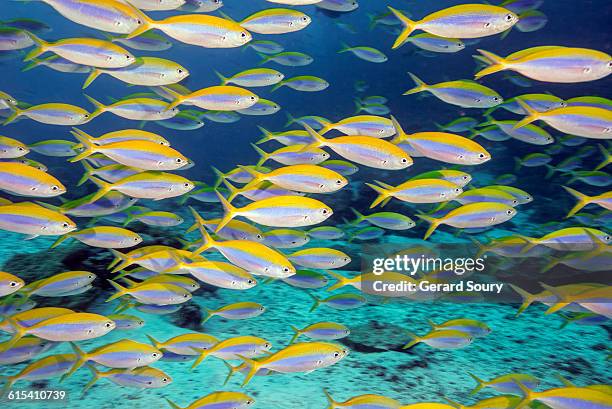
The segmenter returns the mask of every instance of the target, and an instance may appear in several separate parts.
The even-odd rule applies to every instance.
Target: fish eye
[[[609,241],[610,240],[610,236],[605,236],[604,239],[604,241]]]
[[[322,214],[327,214],[328,212],[328,210],[326,209],[322,209]]]
[[[485,158],[486,155],[484,153],[480,153],[478,157],[482,159]]]
[[[308,22],[308,17],[306,16],[305,16],[301,19],[306,22],[307,20]]]
[[[517,200],[513,200],[512,203],[516,205],[517,203],[518,205],[518,201]]]
[[[136,21],[138,25],[141,25],[142,23],[143,22],[139,19],[136,20]]]
[[[250,405],[255,402],[252,400],[247,400],[246,403],[248,405]]]
[[[254,282],[254,280],[250,279],[246,282],[249,284],[253,284]]]
[[[183,70],[179,68],[178,70],[177,68],[177,72],[180,74],[183,73]]]
[[[181,163],[184,161],[180,158],[177,158],[175,159],[176,163]]]
[[[167,381],[168,383],[168,379],[164,377],[163,379],[162,377],[162,382],[166,383]]]
[[[251,101],[255,101],[256,98],[253,96],[250,97]]]
[[[156,356],[157,358],[158,354],[154,352],[154,353],[151,354],[151,356],[155,358]]]
[[[61,225],[65,228],[68,228],[69,226],[69,224],[67,223],[63,223],[63,225]]]
[[[113,327],[112,326],[111,322],[106,322],[105,325],[106,329],[107,328]]]
[[[18,284],[17,282],[13,281],[8,284],[12,287],[16,287]]]
[[[188,294],[184,294],[183,297],[183,298],[187,298],[190,296]]]
[[[242,38],[246,38],[247,36],[248,35],[244,32],[242,32],[241,35]]]
[[[55,185],[54,184],[51,188],[52,191],[58,191],[59,189],[59,187]]]
[[[514,17],[513,16],[512,14],[508,14],[505,16],[505,20],[508,21],[512,21]]]
[[[343,181],[339,179],[337,181],[336,179],[336,184],[340,185],[341,183],[342,185]]]
[[[484,24],[484,27],[487,28],[491,27],[491,23],[489,22],[488,22]]]
[[[89,114],[85,114],[84,117],[85,118],[89,118],[90,115]]]
[[[21,147],[16,148],[20,151],[23,152],[25,149],[24,148],[20,146]]]
[[[497,97],[493,97],[493,100],[497,102],[498,100],[499,102],[499,98]]]
[[[459,193],[461,190],[462,189],[456,188],[455,191],[457,193]]]
[[[408,163],[408,162],[407,158],[402,158],[401,161],[401,163],[406,164],[404,163]]]
[[[340,353],[338,352],[334,352],[333,356],[336,358],[340,356]]]
[[[131,55],[127,54],[126,53],[126,57],[125,55],[126,59],[131,59],[132,58]]]
[[[510,215],[514,212],[513,211],[509,209],[509,210],[506,211],[507,214]]]
[[[190,184],[189,183],[185,183],[183,186],[186,188],[190,187]]]
[[[287,267],[284,267],[283,270],[283,272],[287,273],[291,270]]]
[[[135,237],[134,240],[136,242],[138,242],[140,240],[139,237]]]

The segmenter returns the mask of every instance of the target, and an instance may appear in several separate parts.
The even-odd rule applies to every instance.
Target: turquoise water
[[[18,381],[12,389],[35,390],[66,390],[68,402],[3,403],[4,407],[134,408],[166,408],[168,398],[182,408],[217,390],[242,392],[256,399],[253,407],[269,409],[327,408],[324,387],[338,403],[361,394],[381,394],[407,405],[422,402],[445,402],[444,397],[467,406],[499,394],[489,388],[471,396],[475,384],[468,371],[485,380],[510,373],[528,374],[541,379],[538,391],[561,386],[557,373],[577,385],[610,384],[610,321],[588,326],[565,322],[559,314],[545,315],[547,307],[537,302],[517,317],[519,298],[507,288],[508,300],[490,296],[475,302],[405,302],[367,295],[367,303],[359,308],[341,311],[322,305],[311,313],[312,298],[305,291],[277,280],[266,283],[260,276],[258,286],[243,292],[203,286],[180,311],[165,315],[148,314],[132,309],[126,312],[144,319],[145,327],[130,331],[114,330],[100,338],[77,342],[84,352],[126,338],[148,344],[147,334],[160,341],[197,331],[222,339],[250,335],[270,341],[274,353],[288,345],[293,333],[291,326],[302,327],[322,320],[346,324],[352,334],[335,342],[350,349],[350,354],[335,365],[309,372],[255,377],[245,388],[241,386],[244,374],[237,373],[224,385],[228,370],[221,359],[209,357],[193,371],[190,362],[157,361],[152,365],[172,377],[170,385],[157,389],[126,388],[101,378],[84,396],[81,392],[92,376],[84,366],[66,380]],[[405,71],[411,71],[430,83],[473,77],[476,66],[472,57],[478,47],[504,55],[529,47],[553,44],[592,48],[609,53],[612,38],[609,28],[611,5],[605,1],[545,1],[540,10],[548,16],[547,26],[531,34],[513,30],[505,40],[495,36],[466,42],[467,49],[454,54],[433,54],[407,44],[397,50],[390,50],[399,26],[379,24],[371,30],[369,16],[385,13],[387,4],[408,11],[415,18],[461,2],[453,1],[419,2],[361,0],[359,8],[351,13],[325,13],[313,6],[299,7],[314,20],[304,31],[280,35],[254,35],[256,39],[276,40],[289,51],[302,51],[314,57],[314,63],[304,67],[265,65],[282,71],[286,76],[317,75],[331,84],[324,92],[301,92],[284,87],[271,93],[270,88],[253,88],[258,95],[280,104],[280,112],[267,116],[241,116],[238,122],[226,124],[203,119],[205,126],[196,130],[172,130],[152,122],[142,124],[105,113],[79,128],[93,135],[140,126],[163,136],[196,164],[180,174],[191,180],[214,184],[213,166],[227,172],[237,165],[253,164],[259,159],[250,145],[261,138],[257,125],[276,132],[284,129],[287,116],[319,115],[336,121],[354,114],[354,99],[379,94],[389,99],[387,106],[408,133],[435,129],[434,123],[444,124],[466,115],[484,122],[483,110],[457,107],[423,94],[402,96],[413,85]],[[473,249],[472,238],[482,242],[513,234],[537,237],[565,227],[586,226],[610,232],[609,211],[593,206],[585,208],[587,214],[605,216],[585,226],[583,219],[563,219],[576,201],[560,187],[568,181],[567,168],[546,179],[545,167],[515,169],[515,158],[561,146],[551,162],[555,166],[586,148],[578,169],[591,170],[603,160],[595,139],[581,138],[579,147],[560,143],[542,147],[513,140],[496,142],[476,138],[494,157],[484,165],[456,167],[416,156],[413,167],[398,172],[361,167],[359,173],[349,176],[350,185],[333,194],[313,195],[334,209],[334,215],[323,224],[355,232],[343,223],[354,218],[349,206],[366,213],[375,195],[365,184],[379,179],[394,186],[421,172],[452,167],[471,173],[473,187],[489,186],[498,175],[513,173],[517,181],[508,183],[532,194],[534,201],[517,207],[518,214],[511,220],[487,230],[460,233],[450,226],[441,226],[428,242]],[[87,293],[69,297],[33,297],[38,307],[59,306],[108,316],[120,302],[104,302],[112,294],[107,266],[112,259],[110,252],[69,240],[55,249],[48,249],[57,237],[38,237],[29,241],[16,232],[0,231],[0,270],[18,275],[28,283],[66,271],[87,269],[98,276]],[[0,53],[0,89],[27,103],[65,102],[91,109],[81,88],[86,75],[56,72],[43,66],[23,73],[23,52]],[[182,84],[193,90],[219,83],[214,71],[228,75],[257,66],[261,58],[251,49],[207,49],[174,42],[172,49],[158,53],[133,50],[138,56],[152,55],[178,61],[192,72]],[[333,271],[349,278],[358,274],[368,244],[377,244],[376,249],[422,245],[427,223],[417,220],[416,213],[432,211],[435,206],[407,204],[393,198],[384,210],[402,213],[418,221],[415,229],[391,231],[372,241],[312,240],[305,247],[337,248],[351,257],[351,264]],[[578,84],[550,84],[497,74],[480,81],[507,98],[522,94],[549,92],[564,99],[582,96],[609,97],[610,78]],[[404,350],[413,333],[422,336],[430,331],[428,319],[438,324],[460,317],[483,321],[492,332],[460,349],[439,350],[423,343]],[[0,20],[29,17],[46,23],[53,30],[39,35],[47,39],[87,36],[102,38],[102,32],[70,22],[43,2],[4,2],[0,6]],[[540,269],[558,254],[501,262],[493,272],[536,291],[539,281],[560,286],[578,273],[564,266],[541,274]],[[198,233],[183,234],[194,221],[186,206],[173,199],[158,201],[142,200],[137,204],[178,214],[186,221],[177,227],[153,228],[137,222],[127,227],[143,236],[144,245],[160,244],[181,247],[179,239],[198,240]],[[1,133],[27,143],[56,139],[72,140],[67,126],[54,126],[23,119],[2,128]],[[76,187],[83,169],[60,158],[30,154],[68,187],[67,199],[75,199],[96,191],[92,182]],[[200,326],[203,311],[242,301],[258,302],[267,308],[261,316],[241,321],[214,317]],[[146,87],[131,87],[109,76],[102,76],[84,92],[105,103],[136,92],[148,92]],[[390,58],[383,64],[372,64],[347,53],[337,54],[342,42],[376,47]],[[276,5],[262,1],[226,0],[222,11],[237,19]],[[43,356],[73,352],[68,343],[62,343],[25,363],[0,366],[0,375],[7,378]],[[189,201],[207,220],[223,214],[219,204]],[[320,298],[359,291],[348,286],[330,293],[324,288],[308,291]],[[609,285],[610,271],[599,271],[583,278]],[[581,183],[572,186],[592,196],[606,189]],[[516,115],[498,109],[495,119],[518,119]],[[216,251],[202,254],[213,260],[224,260]],[[77,218],[79,229],[90,225],[89,218]],[[176,12],[155,12],[156,20],[172,15]],[[268,151],[281,146],[269,142],[260,146]],[[21,197],[3,193],[1,197],[23,202]],[[547,128],[557,140],[562,133]],[[40,199],[59,206],[58,199]],[[121,226],[102,219],[95,223]],[[332,276],[318,269],[333,283]]]

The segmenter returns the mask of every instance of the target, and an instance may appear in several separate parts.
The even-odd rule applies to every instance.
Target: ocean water
[[[84,395],[80,394],[92,375],[85,366],[61,383],[59,376],[33,382],[18,381],[11,390],[64,390],[68,401],[2,402],[3,407],[133,409],[170,407],[165,398],[186,409],[194,401],[216,391],[242,392],[254,398],[252,407],[268,409],[329,408],[324,388],[339,402],[361,394],[385,395],[406,405],[423,402],[446,403],[445,397],[466,406],[500,394],[489,387],[471,396],[475,383],[468,372],[486,380],[510,373],[530,374],[540,379],[539,391],[561,386],[557,373],[577,385],[610,384],[610,322],[604,320],[594,325],[565,324],[562,314],[545,314],[547,306],[536,302],[519,316],[515,315],[521,300],[507,287],[503,296],[489,295],[461,303],[457,294],[441,301],[407,301],[367,295],[366,305],[350,310],[337,310],[323,304],[311,313],[312,294],[321,298],[340,293],[360,293],[356,288],[302,290],[275,279],[265,284],[260,276],[258,285],[244,292],[203,285],[179,311],[165,315],[148,314],[132,309],[127,312],[145,320],[144,328],[128,331],[114,330],[102,337],[76,343],[85,351],[126,338],[148,344],[147,335],[162,341],[181,334],[200,332],[222,339],[250,335],[270,341],[273,353],[287,346],[293,335],[292,326],[300,328],[323,320],[346,324],[352,334],[335,342],[351,350],[349,355],[336,364],[307,373],[276,374],[255,377],[242,388],[243,374],[237,373],[224,385],[228,369],[222,360],[211,356],[192,371],[192,361],[172,362],[163,359],[151,365],[172,377],[170,385],[156,389],[122,387],[102,378]],[[415,85],[407,74],[409,70],[429,84],[460,79],[472,79],[477,67],[473,56],[480,48],[501,55],[540,45],[593,48],[610,54],[612,35],[609,27],[612,5],[609,1],[546,0],[539,8],[549,19],[541,30],[525,34],[515,29],[504,39],[497,35],[466,42],[466,49],[453,54],[424,52],[410,43],[392,51],[398,25],[370,27],[370,15],[385,14],[389,5],[408,12],[416,19],[462,1],[360,0],[358,9],[349,13],[325,13],[313,6],[293,7],[311,16],[313,22],[302,31],[279,35],[254,35],[254,39],[275,40],[288,51],[300,51],[312,56],[315,62],[304,67],[287,67],[270,63],[263,65],[283,72],[286,78],[304,74],[323,78],[331,85],[322,92],[302,92],[287,88],[251,88],[257,95],[280,104],[282,110],[270,116],[241,116],[238,122],[227,124],[204,120],[204,126],[196,130],[172,130],[152,122],[144,124],[105,113],[79,128],[95,136],[120,129],[139,128],[162,135],[196,165],[179,173],[189,179],[213,184],[217,178],[211,167],[227,172],[239,165],[254,165],[259,157],[250,145],[262,138],[258,126],[277,132],[286,129],[287,116],[319,115],[334,121],[355,115],[355,99],[375,95],[386,96],[388,108],[407,132],[436,131],[435,123],[444,124],[465,115],[485,123],[484,110],[450,105],[428,94],[401,95]],[[607,141],[582,138],[578,147],[560,144],[561,132],[546,128],[557,140],[554,145],[538,146],[511,139],[501,142],[475,139],[493,155],[484,165],[455,167],[418,156],[411,167],[396,172],[359,166],[359,172],[348,177],[350,184],[333,194],[311,195],[331,206],[335,214],[321,225],[342,227],[348,234],[357,230],[344,222],[355,219],[350,206],[367,213],[376,193],[364,184],[379,180],[394,186],[422,172],[447,168],[459,169],[471,173],[471,187],[490,186],[498,175],[515,174],[513,185],[532,194],[534,201],[518,206],[515,218],[485,231],[463,231],[442,225],[426,243],[448,246],[460,257],[472,257],[474,242],[516,234],[538,237],[565,227],[584,226],[612,232],[609,216],[589,225],[575,218],[564,218],[576,201],[561,188],[570,176],[563,170],[546,179],[546,167],[515,169],[515,158],[561,146],[559,153],[551,154],[553,166],[586,150],[577,170],[593,170],[603,159],[597,143],[611,149]],[[40,237],[25,241],[23,235],[0,230],[0,270],[18,275],[28,283],[66,271],[87,269],[98,276],[89,292],[69,297],[33,297],[38,307],[61,306],[103,315],[111,315],[120,302],[104,302],[114,291],[106,281],[112,253],[69,240],[53,250],[49,248],[57,237]],[[130,86],[105,74],[84,91],[82,86],[87,74],[66,74],[42,66],[22,73],[24,52],[0,53],[0,90],[26,103],[64,102],[93,110],[84,93],[104,103],[138,92],[149,92],[146,87]],[[416,227],[401,231],[386,230],[384,236],[371,240],[312,240],[302,248],[322,247],[340,250],[351,257],[351,263],[333,271],[349,278],[365,271],[367,258],[395,247],[410,248],[423,245],[427,224],[416,217],[417,213],[432,211],[435,206],[407,204],[393,198],[383,209],[413,217]],[[207,49],[174,41],[171,49],[161,52],[131,51],[138,56],[156,56],[176,61],[192,73],[182,84],[193,90],[219,84],[215,70],[227,76],[257,66],[261,59],[253,49]],[[557,286],[571,282],[596,282],[610,286],[610,270],[582,272],[561,265],[543,274],[541,268],[560,254],[490,262],[495,266],[484,279],[518,283],[532,292],[539,291],[538,281]],[[572,84],[509,80],[507,71],[486,77],[479,81],[507,99],[526,93],[550,93],[565,100],[581,96],[610,97],[611,78]],[[72,22],[42,2],[4,1],[0,5],[0,21],[28,17],[45,23],[53,30],[39,35],[47,40],[77,37],[105,38],[101,32]],[[492,332],[460,349],[437,349],[423,343],[402,350],[413,333],[422,336],[430,331],[429,320],[438,324],[459,317],[483,321]],[[143,236],[145,245],[160,244],[181,247],[179,239],[196,240],[199,233],[184,234],[194,221],[187,207],[173,198],[159,201],[142,200],[137,204],[175,213],[186,219],[179,227],[153,228],[135,222],[127,227]],[[68,126],[54,126],[23,119],[3,127],[0,133],[29,144],[49,139],[73,140]],[[68,189],[65,198],[76,199],[96,190],[93,182],[77,187],[83,167],[60,158],[32,154],[27,156],[43,163]],[[200,325],[205,310],[243,301],[258,302],[267,308],[260,317],[231,321],[217,316]],[[263,8],[284,7],[263,1],[226,0],[220,10],[237,21]],[[389,58],[384,64],[373,64],[348,53],[338,53],[343,44],[375,47]],[[0,377],[10,377],[35,360],[53,354],[73,352],[68,343],[62,343],[26,363],[0,366]],[[222,216],[221,204],[188,200],[207,219]],[[585,194],[596,195],[608,190],[579,182],[572,186]],[[583,213],[608,216],[610,211],[591,205]],[[498,109],[494,119],[519,119],[517,115]],[[177,11],[147,13],[157,19],[177,15]],[[273,141],[259,146],[267,152],[282,146]],[[91,225],[89,218],[77,218],[79,229]],[[224,260],[216,251],[202,254],[213,260]],[[27,200],[4,192],[0,195],[14,201]],[[321,268],[320,272],[333,283],[334,277]],[[40,199],[59,206],[58,199]],[[98,219],[97,224],[121,226]],[[352,26],[354,34],[338,25]]]

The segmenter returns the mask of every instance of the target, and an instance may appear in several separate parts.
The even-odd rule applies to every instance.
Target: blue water
[[[243,294],[230,291],[198,292],[191,303],[203,308],[214,308],[240,301],[256,301],[268,307],[264,315],[250,320],[228,321],[215,316],[202,330],[221,339],[242,335],[258,335],[272,342],[275,351],[286,345],[291,337],[290,325],[301,327],[319,321],[338,321],[352,329],[347,346],[357,348],[337,365],[307,374],[284,374],[256,378],[245,388],[241,388],[242,373],[223,387],[227,369],[219,359],[209,358],[193,372],[189,363],[161,362],[154,364],[174,378],[166,388],[143,390],[122,388],[102,378],[82,399],[79,392],[91,377],[84,367],[62,384],[55,378],[32,385],[20,381],[15,388],[65,389],[70,396],[67,408],[131,409],[168,407],[165,397],[185,408],[193,401],[215,391],[243,391],[256,399],[255,408],[273,409],[326,408],[325,387],[338,402],[360,394],[381,394],[408,404],[422,402],[444,402],[443,396],[467,405],[493,395],[491,388],[470,397],[474,383],[467,371],[486,379],[513,372],[530,374],[542,379],[542,389],[561,385],[553,374],[559,373],[578,385],[610,384],[610,325],[583,326],[572,324],[561,330],[562,319],[557,315],[544,315],[545,307],[538,303],[515,319],[516,305],[496,303],[383,303],[375,299],[355,310],[339,311],[323,306],[309,314],[311,299],[302,291],[279,282],[258,286]],[[335,121],[354,114],[354,98],[382,94],[406,131],[434,130],[434,122],[445,123],[464,115],[482,119],[482,110],[457,108],[428,95],[400,95],[414,86],[406,71],[413,72],[428,83],[472,78],[476,68],[472,55],[480,48],[503,55],[537,45],[560,45],[591,48],[610,53],[612,36],[609,26],[612,4],[604,0],[549,0],[539,9],[549,17],[548,25],[535,33],[521,33],[515,30],[503,41],[497,36],[484,38],[457,54],[422,55],[411,43],[391,51],[395,36],[385,27],[368,30],[368,14],[385,13],[387,4],[410,12],[416,19],[461,1],[420,2],[361,0],[357,11],[332,17],[311,6],[299,8],[313,18],[311,25],[301,32],[275,36],[254,35],[255,39],[271,39],[283,45],[286,51],[301,51],[314,57],[315,63],[305,67],[285,67],[269,63],[264,66],[281,70],[286,78],[298,75],[316,75],[332,84],[324,92],[306,93],[283,87],[272,93],[270,87],[252,89],[261,97],[275,101],[283,108],[272,116],[242,116],[238,123],[223,124],[206,121],[203,128],[193,131],[172,130],[149,122],[143,129],[161,134],[197,165],[180,173],[188,179],[212,183],[215,179],[211,166],[227,171],[240,164],[252,164],[259,158],[249,144],[261,139],[258,125],[277,132],[285,128],[286,116],[319,115]],[[562,220],[575,201],[559,187],[567,178],[559,174],[545,181],[546,168],[522,168],[514,185],[534,195],[534,202],[520,207],[518,217],[476,237],[482,240],[510,232],[537,236],[578,223]],[[81,88],[86,75],[59,73],[43,66],[23,73],[21,58],[0,60],[0,89],[27,103],[64,102],[92,110]],[[183,84],[194,90],[219,83],[214,70],[227,76],[258,65],[260,59],[252,49],[206,49],[175,42],[172,49],[160,53],[133,51],[138,56],[150,55],[171,59],[190,69],[191,75]],[[47,249],[56,238],[41,238],[25,242],[19,234],[0,231],[0,270],[36,279],[67,270],[64,257],[86,246],[72,242],[52,251]],[[366,211],[375,194],[363,183],[378,179],[394,185],[423,171],[443,168],[440,163],[418,157],[407,171],[389,172],[362,167],[345,190],[321,199],[335,210],[327,225],[337,225],[351,216],[349,205]],[[407,351],[397,350],[410,339],[405,330],[422,335],[429,331],[427,319],[437,323],[456,318],[469,318],[484,321],[493,329],[491,334],[460,350],[436,350],[422,343]],[[69,21],[41,2],[22,3],[5,0],[0,5],[0,20],[26,17],[46,22],[54,31],[40,35],[47,40],[81,36],[102,38],[100,32]],[[551,93],[563,99],[588,95],[610,97],[611,78],[579,84],[532,83],[528,89],[509,82],[503,74],[495,74],[480,81],[508,98],[525,93]],[[499,175],[514,172],[514,157],[548,149],[514,140],[495,142],[477,140],[494,155],[491,162],[465,170],[472,174],[475,186],[482,187]],[[99,339],[78,343],[85,351],[126,337],[147,343],[146,333],[161,340],[192,331],[176,325],[175,316],[158,316],[129,311],[145,319],[145,328],[131,332],[114,331]],[[24,119],[2,129],[0,133],[30,143],[51,139],[71,139],[68,127],[51,126]],[[32,154],[69,188],[66,198],[77,198],[94,191],[93,183],[76,188],[82,166],[66,163],[65,158],[53,158]],[[105,103],[146,88],[129,86],[104,74],[85,93]],[[140,126],[135,122],[106,113],[79,128],[93,135]],[[342,42],[377,47],[390,58],[385,64],[371,64],[348,53],[338,54]],[[347,275],[360,269],[361,243],[311,241],[308,247],[333,247],[345,251],[354,261],[339,273]],[[223,12],[238,20],[274,4],[263,1],[225,0]],[[387,232],[380,243],[418,243],[427,227],[422,223],[405,232]],[[109,315],[117,304],[103,303],[110,293],[104,283],[94,283],[99,296],[87,311]],[[168,230],[168,236],[192,223],[186,209],[170,201],[140,203],[156,209],[174,211],[189,219],[184,225]],[[465,238],[455,236],[453,228],[443,227],[430,240],[444,243],[467,242]],[[393,199],[384,209],[414,216],[417,208]],[[551,163],[556,164],[586,145],[596,146],[597,140],[588,140],[579,147],[564,147]],[[603,160],[598,149],[583,160],[581,169],[590,170]],[[220,205],[197,205],[206,216],[219,217]],[[10,376],[25,365],[0,366],[0,375]],[[166,235],[161,229],[145,235],[148,244]],[[587,194],[601,193],[603,189],[581,184],[579,190]],[[358,34],[351,34],[336,26],[338,21],[352,25]],[[515,115],[498,109],[495,119],[516,119]],[[60,345],[47,354],[72,352],[68,345]],[[355,90],[355,81],[364,81],[369,87],[364,93]],[[158,20],[176,13],[171,12],[150,13]],[[27,266],[38,272],[12,270],[6,267]],[[27,407],[50,408],[58,404],[34,403]],[[55,299],[40,299],[40,305],[57,305]],[[320,297],[331,295],[324,290],[315,290]],[[598,213],[601,209],[589,206],[588,213]],[[7,403],[6,407],[22,408],[22,404]],[[610,232],[611,225],[597,227]],[[267,151],[277,144],[262,145]],[[555,138],[561,134],[549,129]]]

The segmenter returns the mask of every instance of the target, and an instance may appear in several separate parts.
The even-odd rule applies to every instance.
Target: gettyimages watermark
[[[556,262],[568,256],[568,252],[552,252],[534,257],[523,256],[520,252],[509,257],[487,252],[480,247],[468,244],[422,244],[408,245],[384,244],[382,245],[364,245],[362,255],[361,289],[364,293],[388,298],[405,299],[416,301],[477,302],[512,303],[523,302],[525,295],[542,292],[542,285],[552,286],[590,282],[598,282],[604,285],[612,285],[612,272],[609,267],[612,263],[605,263],[585,271],[569,268],[561,263]],[[550,268],[551,263],[555,264],[556,268]]]

